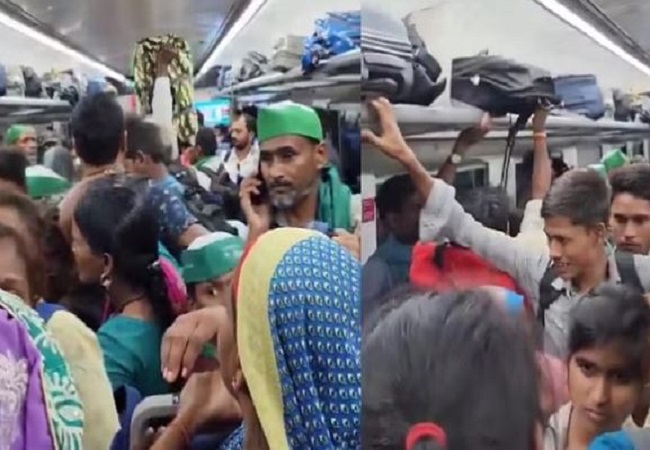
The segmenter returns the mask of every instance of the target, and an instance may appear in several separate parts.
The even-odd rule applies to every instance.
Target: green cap
[[[12,125],[7,131],[5,137],[5,144],[10,145],[14,145],[18,143],[18,142],[24,134],[29,133],[35,134],[35,131],[33,127],[22,125]]]
[[[258,113],[257,124],[257,136],[260,142],[263,142],[280,136],[293,135],[301,136],[319,141],[323,141],[323,131],[321,122],[315,110],[307,106],[288,101],[278,103],[261,108]]]
[[[195,239],[185,251],[181,255],[182,274],[183,278],[186,283],[200,283],[218,278],[234,270],[239,262],[243,251],[244,243],[240,238],[224,232],[217,232]]]
[[[34,199],[40,199],[55,196],[63,193],[67,191],[72,187],[72,183],[52,170],[45,166],[41,165],[34,165],[26,168],[25,172],[28,195]]]
[[[600,162],[604,165],[607,171],[608,172],[621,167],[627,165],[629,161],[627,156],[619,149],[614,149],[606,153],[602,158]]]

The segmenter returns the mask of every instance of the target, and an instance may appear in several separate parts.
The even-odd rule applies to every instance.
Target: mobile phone
[[[268,188],[265,181],[262,176],[261,167],[261,160],[258,166],[258,168],[256,177],[260,183],[258,188],[259,194],[251,197],[251,201],[253,205],[261,205],[268,202],[269,194]]]

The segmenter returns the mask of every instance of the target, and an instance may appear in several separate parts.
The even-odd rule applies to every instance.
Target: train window
[[[454,182],[454,186],[458,192],[466,191],[472,189],[488,185],[488,168],[486,163],[482,163],[478,164],[474,164],[463,167],[459,167]]]

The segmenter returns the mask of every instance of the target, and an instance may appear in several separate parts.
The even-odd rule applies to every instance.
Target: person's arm
[[[550,188],[552,180],[552,165],[547,146],[546,127],[546,122],[548,110],[540,108],[536,112],[533,118],[533,163],[532,186],[532,199],[543,199]]]
[[[382,132],[380,137],[368,130],[362,131],[362,136],[386,155],[400,163],[406,168],[419,194],[426,202],[420,217],[420,239],[426,241],[431,241],[440,237],[444,237],[469,248],[499,269],[505,271],[515,278],[522,289],[534,299],[538,298],[539,283],[548,266],[549,260],[547,255],[539,253],[517,244],[516,240],[503,233],[486,228],[467,214],[456,200],[454,188],[439,180],[431,178],[401,134],[391,104],[385,99],[373,100],[373,105],[379,115]]]
[[[538,297],[538,289],[539,283],[549,264],[548,256],[517,244],[515,239],[503,233],[485,227],[464,211],[461,205],[456,201],[454,188],[439,180],[435,180],[432,184],[426,204],[421,213],[420,220],[420,239],[424,241],[433,241],[443,237],[461,245],[469,248],[499,269],[511,275],[524,290],[534,298]]]
[[[531,198],[526,204],[523,219],[520,228],[520,234],[531,233],[537,233],[541,236],[544,226],[544,222],[541,216],[542,201],[549,189],[552,181],[552,166],[547,147],[546,130],[546,119],[549,111],[539,108],[533,118],[533,170],[532,179]]]
[[[168,244],[174,244],[182,248],[186,248],[197,237],[205,235],[209,233],[203,226],[198,223],[198,219],[190,212],[184,202],[173,193],[158,186],[152,186],[149,190],[147,195],[151,206],[158,212],[161,236],[168,240]]]
[[[477,126],[465,129],[458,136],[455,142],[450,155],[445,161],[438,171],[436,177],[441,179],[451,185],[454,183],[457,165],[462,161],[469,150],[478,143],[489,133],[491,126],[491,116],[487,113],[482,116],[480,123]]]
[[[169,140],[171,141],[172,151],[171,159],[176,160],[179,156],[178,144],[173,124],[173,100],[171,88],[171,82],[168,71],[169,64],[173,55],[168,54],[163,51],[159,56],[157,64],[156,78],[154,84],[151,103],[152,109],[152,114],[151,118],[163,131],[169,135]]]

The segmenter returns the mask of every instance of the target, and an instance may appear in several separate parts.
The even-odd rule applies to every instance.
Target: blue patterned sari
[[[343,450],[360,448],[361,373],[360,366],[360,265],[347,251],[320,233],[303,229],[281,228],[263,235],[254,245],[242,265],[237,287],[237,343],[244,375],[270,450]],[[223,450],[241,449],[244,429],[239,429],[223,446]]]

